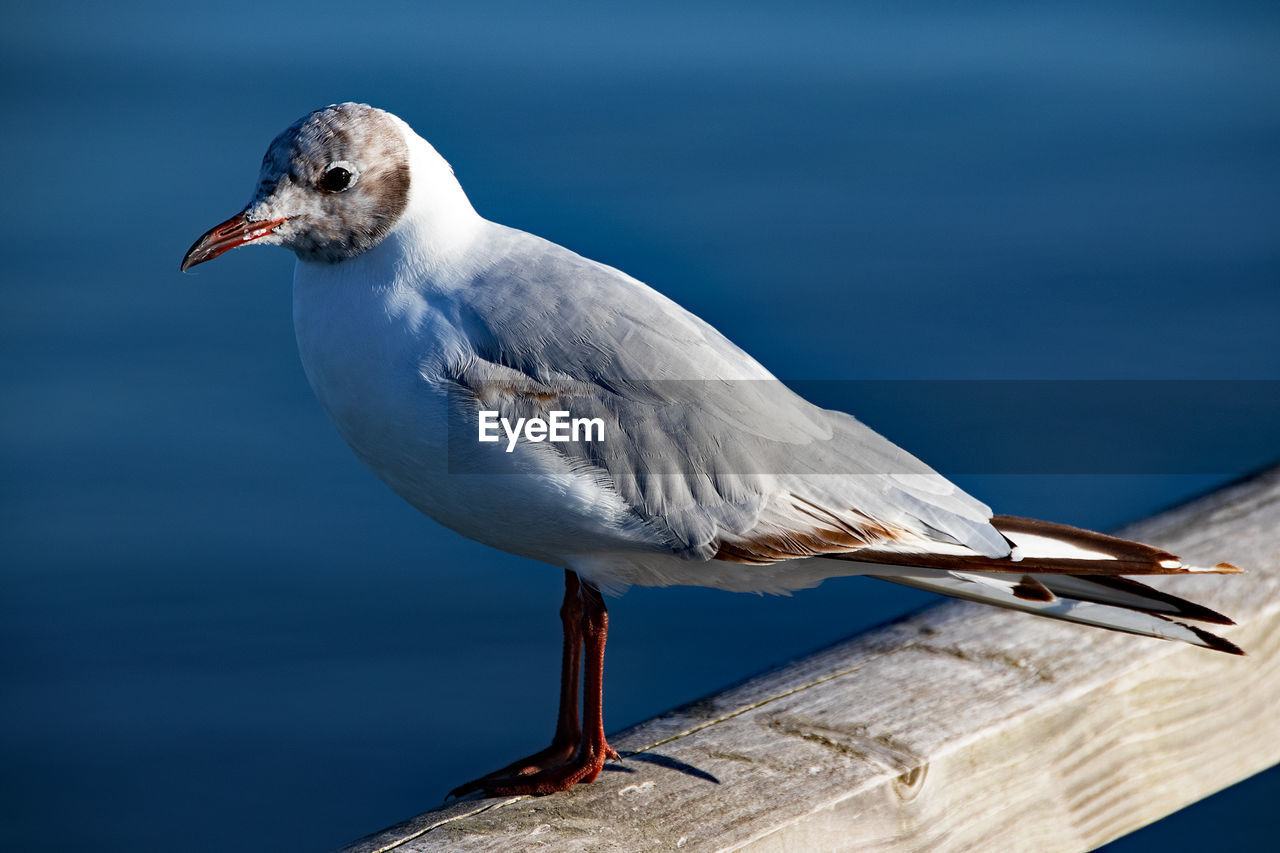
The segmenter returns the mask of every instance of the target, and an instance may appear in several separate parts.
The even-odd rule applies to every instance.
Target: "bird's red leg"
[[[584,686],[584,707],[583,730],[579,758],[587,757],[592,768],[580,781],[593,781],[598,775],[606,758],[619,760],[619,755],[606,741],[603,720],[603,679],[604,657],[608,625],[608,612],[601,594],[595,586],[583,585],[583,597],[585,605],[583,618],[586,667]]]
[[[562,765],[572,759],[582,738],[578,702],[581,658],[583,643],[583,619],[582,586],[576,572],[565,570],[565,595],[560,611],[564,637],[563,644],[560,700],[555,733],[550,746],[539,752],[521,759],[497,771],[459,786],[449,793],[449,797],[459,797],[487,787],[490,781],[534,774],[546,768]]]
[[[582,582],[579,586],[581,607],[579,623],[582,641],[585,648],[584,717],[576,750],[561,760],[535,769],[520,762],[503,771],[485,777],[457,790],[482,790],[495,795],[547,794],[565,790],[582,781],[592,781],[599,775],[606,758],[619,759],[618,753],[607,744],[604,733],[602,696],[604,651],[607,638],[608,613],[599,590]],[[575,682],[573,712],[573,721],[576,727],[576,686]],[[562,712],[567,705],[562,701]]]
[[[556,757],[563,760],[571,756],[581,736],[581,726],[579,714],[580,665],[583,645],[581,585],[576,572],[565,569],[565,596],[560,612],[563,629],[561,692],[556,727],[551,746],[538,755],[549,753],[548,757]]]

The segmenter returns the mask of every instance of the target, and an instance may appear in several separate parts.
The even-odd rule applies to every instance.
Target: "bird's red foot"
[[[500,770],[460,786],[450,793],[450,797],[460,797],[481,789],[490,796],[543,795],[565,791],[579,782],[591,782],[599,775],[606,759],[620,760],[619,754],[605,742],[599,750],[585,745],[566,755],[562,747],[554,744],[549,748]]]
[[[487,790],[489,783],[493,780],[532,776],[550,768],[564,765],[573,759],[578,747],[576,742],[561,743],[554,739],[550,746],[538,752],[518,760],[498,770],[462,784],[450,791],[446,799],[460,798],[476,791]]]

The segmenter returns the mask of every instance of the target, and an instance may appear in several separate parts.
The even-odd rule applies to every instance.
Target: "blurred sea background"
[[[443,530],[401,502],[356,461],[312,397],[294,350],[288,252],[245,249],[182,277],[176,265],[191,241],[247,202],[266,143],[295,118],[332,101],[364,100],[398,113],[448,157],[478,210],[630,272],[709,320],[785,380],[1254,380],[1263,395],[1280,379],[1280,6],[1226,2],[765,4],[281,3],[252,6],[54,3],[10,5],[0,41],[6,107],[3,282],[0,286],[0,761],[0,848],[11,850],[326,850],[437,804],[451,786],[543,746],[553,727],[559,648],[560,571],[499,553]],[[848,578],[782,599],[691,589],[634,589],[612,604],[605,719],[614,730],[935,600],[888,584]],[[1109,530],[1217,486],[1280,455],[1276,434],[1226,419],[1200,441],[1241,443],[1239,463],[1198,463],[1179,449],[1167,468],[989,471],[965,462],[964,401],[927,411],[883,393],[874,412],[832,399],[947,472],[998,510]],[[1114,851],[1261,848],[1275,843],[1270,804],[1280,797],[1280,771],[1272,770],[1111,845]],[[1024,460],[1055,452],[1033,428],[1010,437]],[[1139,426],[1159,448],[1175,410]],[[1051,428],[1070,442],[1076,412],[1060,410]]]

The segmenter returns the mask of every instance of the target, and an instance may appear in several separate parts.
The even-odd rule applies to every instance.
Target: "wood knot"
[[[928,771],[928,763],[924,763],[911,768],[894,779],[893,784],[894,791],[902,802],[910,802],[918,797],[924,786]]]

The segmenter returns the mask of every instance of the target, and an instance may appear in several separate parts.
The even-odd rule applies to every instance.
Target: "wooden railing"
[[[1249,653],[1241,658],[1174,643],[1073,626],[967,603],[944,603],[633,727],[609,738],[625,757],[594,782],[557,795],[464,801],[428,812],[345,847],[345,853],[546,849],[555,851],[720,850],[785,851],[1081,851],[1095,848],[1280,761],[1280,467],[1123,530],[1124,535],[1164,547],[1191,561],[1229,561],[1246,569],[1246,575],[1161,577],[1155,583],[1221,610],[1241,623],[1224,633]]]

